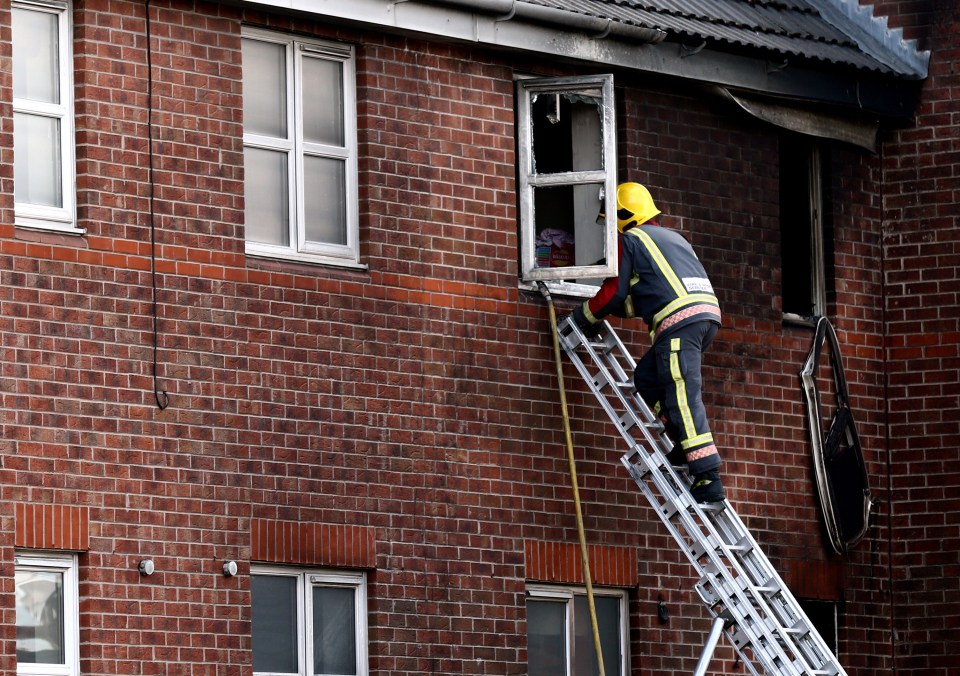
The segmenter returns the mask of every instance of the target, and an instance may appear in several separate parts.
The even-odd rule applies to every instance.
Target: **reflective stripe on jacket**
[[[652,338],[656,339],[666,331],[694,321],[708,320],[720,323],[720,308],[710,280],[688,241],[678,232],[650,223],[628,229],[618,237],[618,275],[605,280],[594,297],[583,305],[583,314],[592,324],[610,314],[624,317],[639,316],[646,322]]]

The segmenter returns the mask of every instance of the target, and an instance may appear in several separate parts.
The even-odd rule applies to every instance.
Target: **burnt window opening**
[[[826,315],[829,288],[833,281],[832,228],[829,196],[830,178],[830,157],[828,149],[807,137],[796,135],[783,135],[780,146],[780,245],[782,310],[786,319],[808,319]]]

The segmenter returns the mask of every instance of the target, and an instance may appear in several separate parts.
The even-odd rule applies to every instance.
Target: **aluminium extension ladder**
[[[666,456],[673,447],[661,423],[637,393],[632,379],[636,363],[606,320],[597,337],[588,339],[568,316],[558,326],[559,342],[631,449],[620,459],[700,576],[695,589],[714,620],[695,674],[704,674],[722,632],[726,636],[751,674],[846,675],[843,669],[728,502],[696,504],[688,491],[689,479],[684,468],[674,468]],[[580,357],[579,348],[590,357],[587,363]]]

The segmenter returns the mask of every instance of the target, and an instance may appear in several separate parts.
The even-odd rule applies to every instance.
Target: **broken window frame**
[[[599,279],[616,274],[616,255],[617,237],[615,213],[616,176],[616,133],[613,79],[611,74],[582,76],[520,79],[517,83],[517,113],[520,246],[520,277],[523,282],[543,281],[561,292],[582,294],[595,292],[595,287],[575,283],[579,279]],[[536,260],[536,244],[535,191],[539,188],[591,185],[596,184],[598,192],[598,204],[603,201],[605,217],[602,236],[606,262],[590,265],[574,265],[559,267],[538,267]],[[536,173],[533,148],[532,109],[535,96],[547,94],[575,94],[588,90],[599,90],[601,102],[601,168],[596,170]]]
[[[817,321],[814,339],[800,373],[802,389],[806,405],[813,460],[814,478],[822,516],[831,547],[838,554],[844,554],[864,537],[869,527],[873,502],[859,437],[851,409],[838,338],[833,327],[827,318],[821,316]],[[861,492],[860,511],[853,517],[858,519],[857,528],[851,532],[844,530],[852,517],[843,510],[849,509],[850,497],[838,495],[837,491],[851,490],[850,478],[855,478]],[[831,370],[834,403],[832,407],[823,406],[817,371],[822,358],[826,359]],[[852,462],[856,467],[856,477],[846,475],[839,485],[835,475],[844,467],[838,468],[838,460],[844,460],[848,469]]]

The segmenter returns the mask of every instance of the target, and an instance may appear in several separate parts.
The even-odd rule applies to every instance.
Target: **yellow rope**
[[[605,676],[605,672],[591,579],[589,559],[583,522],[576,472],[576,465],[565,392],[556,315],[551,295],[545,284],[540,282],[539,287],[547,302],[552,332],[555,361],[560,397],[565,437],[576,516],[583,571],[591,620],[594,643],[600,676]]]

